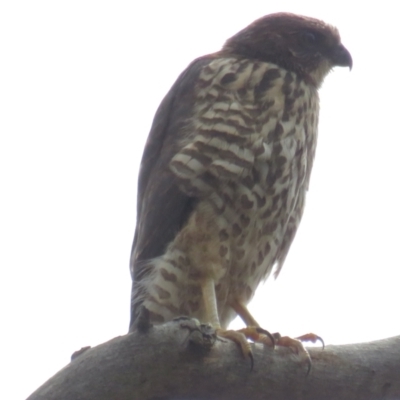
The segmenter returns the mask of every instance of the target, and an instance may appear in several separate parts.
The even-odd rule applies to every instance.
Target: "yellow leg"
[[[258,323],[250,313],[245,305],[240,302],[236,300],[231,303],[231,306],[244,322],[247,327],[242,329],[238,331],[242,333],[248,338],[257,343],[262,343],[271,346],[275,347],[275,340],[274,336],[267,331],[261,328]]]
[[[231,306],[234,310],[241,318],[246,325],[247,326],[254,326],[258,327],[260,326],[250,313],[247,308],[247,307],[242,304],[242,303],[238,301],[233,301],[235,302],[232,302]]]
[[[202,287],[202,293],[206,310],[208,321],[207,322],[211,324],[214,328],[219,329],[221,328],[220,322],[219,320],[217,304],[215,290],[215,285],[214,280],[210,278],[204,281]]]
[[[206,310],[208,321],[216,330],[218,336],[231,340],[238,344],[241,349],[242,353],[245,357],[249,357],[251,361],[251,365],[253,365],[253,358],[250,346],[245,336],[242,332],[231,330],[222,329],[220,323],[216,298],[215,289],[215,284],[213,279],[208,279],[203,282],[202,287],[202,293]]]

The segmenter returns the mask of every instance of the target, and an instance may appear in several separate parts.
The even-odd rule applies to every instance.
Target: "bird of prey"
[[[131,271],[133,280],[130,330],[135,330],[135,324],[144,306],[151,323],[162,323],[184,315],[212,325],[220,336],[231,339],[240,345],[244,354],[252,356],[246,336],[256,340],[266,335],[246,308],[260,282],[268,278],[275,266],[275,276],[279,274],[302,217],[316,148],[319,108],[318,90],[327,74],[336,66],[352,66],[352,59],[348,50],[343,46],[337,28],[316,19],[287,13],[277,13],[262,17],[227,40],[221,51],[195,59],[178,78],[157,110],[142,158],[138,185],[137,222],[131,257]],[[248,327],[240,331],[227,330],[228,325],[238,314]]]

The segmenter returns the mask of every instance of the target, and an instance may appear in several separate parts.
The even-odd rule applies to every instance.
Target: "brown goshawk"
[[[281,269],[302,217],[316,146],[319,108],[318,89],[333,66],[353,66],[350,54],[342,44],[337,29],[319,20],[287,13],[278,13],[262,17],[229,39],[219,52],[198,58],[181,74],[158,108],[143,155],[139,178],[136,231],[132,250],[131,267],[133,281],[131,331],[142,307],[147,308],[151,323],[162,323],[184,314],[216,327],[218,334],[238,342],[245,353],[250,351],[243,333],[253,338],[251,329],[259,326],[246,308],[258,285],[270,275],[276,265],[276,276]],[[240,315],[249,330],[240,333],[226,330],[235,315]]]

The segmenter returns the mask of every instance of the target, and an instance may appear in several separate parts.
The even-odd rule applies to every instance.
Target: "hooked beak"
[[[343,67],[347,66],[351,70],[353,65],[353,61],[350,53],[341,43],[340,45],[336,47],[331,55],[331,59],[333,63],[334,66],[343,66]]]

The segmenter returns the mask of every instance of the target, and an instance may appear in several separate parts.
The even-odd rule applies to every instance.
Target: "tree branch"
[[[146,333],[136,332],[115,338],[101,345],[85,351],[33,393],[27,400],[97,400],[198,399],[261,399],[286,400],[290,399],[315,400],[327,399],[336,400],[355,400],[400,399],[400,336],[369,343],[337,346],[327,346],[324,351],[319,348],[308,348],[313,362],[311,371],[307,377],[307,363],[289,349],[280,347],[274,349],[256,344],[252,345],[254,356],[254,369],[250,370],[250,361],[244,359],[234,342],[217,339],[213,333],[206,329],[199,330],[193,320],[180,319],[163,325],[151,327]]]

